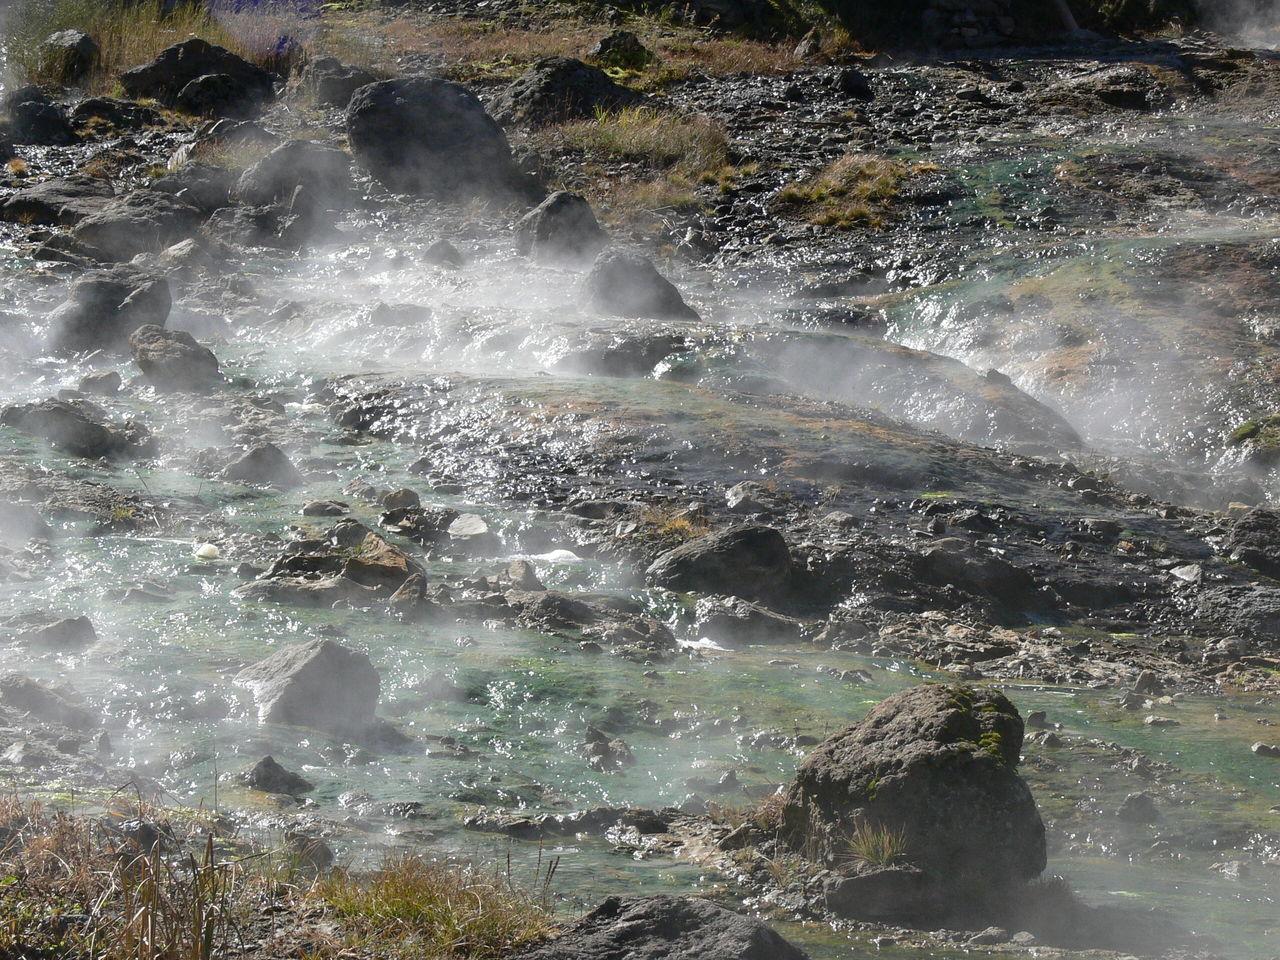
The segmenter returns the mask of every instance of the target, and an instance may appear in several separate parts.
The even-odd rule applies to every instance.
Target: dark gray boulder
[[[151,98],[173,107],[183,90],[193,81],[208,75],[223,75],[232,78],[256,96],[260,102],[268,102],[274,95],[275,76],[226,49],[194,37],[165,49],[150,63],[129,70],[120,77],[121,86],[129,97],[136,99]]]
[[[146,324],[165,325],[172,303],[168,281],[126,266],[89,272],[72,284],[67,300],[50,314],[48,321],[49,346],[56,351],[79,351],[122,346],[137,328]]]
[[[103,261],[124,262],[142,253],[156,253],[190,236],[200,224],[203,214],[199,209],[168,193],[151,189],[140,189],[108,203],[97,212],[79,222],[72,231],[73,238]]]
[[[700,537],[660,555],[646,570],[646,579],[653,585],[681,592],[698,592],[759,599],[781,595],[786,591],[792,570],[792,560],[789,548],[781,533],[770,527],[759,525],[744,525]]]
[[[507,139],[496,122],[485,111],[479,100],[462,85],[434,78],[416,77],[378,82],[360,88],[351,99],[346,115],[347,132],[353,155],[371,174],[392,190],[456,202],[479,198],[506,200],[534,195],[536,190],[514,164]]]
[[[1007,561],[960,538],[944,538],[925,548],[916,562],[916,574],[923,582],[940,587],[953,587],[1011,610],[1037,602],[1037,584],[1029,573]]]
[[[68,114],[75,128],[85,131],[97,125],[104,125],[119,130],[135,130],[151,126],[160,126],[164,119],[157,110],[127,100],[110,97],[91,97],[77,103]]]
[[[223,382],[217,358],[212,351],[198,343],[190,334],[182,331],[171,331],[155,325],[144,325],[130,334],[129,343],[134,361],[148,381],[163,391],[209,392]]]
[[[1221,547],[1222,552],[1231,559],[1249,566],[1270,577],[1280,578],[1280,512],[1264,508],[1254,508],[1234,522]]]
[[[625,30],[616,30],[606,35],[593,47],[588,56],[591,60],[608,66],[626,69],[640,69],[647,65],[653,56],[635,33]]]
[[[151,435],[144,427],[131,421],[123,424],[112,423],[103,409],[85,400],[49,399],[28,404],[11,406],[0,410],[0,423],[46,441],[52,446],[74,456],[90,458],[132,457],[148,453],[153,447]]]
[[[85,79],[99,61],[100,49],[96,41],[86,33],[72,28],[51,34],[43,43],[40,50],[41,71],[45,76],[56,77],[59,83],[74,85]]]
[[[610,897],[547,944],[517,953],[513,960],[691,960],[806,960],[807,955],[759,920],[738,914],[705,900],[661,895],[636,898]]]
[[[0,207],[0,220],[13,223],[68,226],[96,213],[116,197],[110,180],[74,174],[66,177],[53,178],[15,192]]]
[[[237,182],[234,172],[221,167],[194,162],[183,165],[175,171],[151,183],[152,189],[167,193],[205,213],[211,213],[230,204],[230,193]]]
[[[260,113],[264,103],[260,88],[242,77],[224,73],[213,73],[196,77],[184,86],[173,100],[173,107],[177,110],[194,116],[245,120],[252,119]]]
[[[306,140],[291,140],[282,144],[246,170],[236,184],[236,193],[241,202],[252,205],[264,205],[291,200],[296,190],[301,188],[321,205],[333,209],[342,209],[350,205],[354,198],[350,157],[343,151],[333,146]]]
[[[327,639],[313,641],[284,649],[240,672],[235,681],[253,694],[262,722],[304,726],[337,733],[356,732],[370,728],[377,723],[375,712],[380,692],[380,677],[366,655]]]
[[[928,882],[952,886],[955,899],[969,892],[981,896],[1039,876],[1046,864],[1045,830],[1030,790],[1017,772],[1024,732],[1023,720],[1012,703],[996,690],[923,683],[884,700],[860,722],[826,740],[802,762],[785,798],[782,834],[798,849],[819,850],[833,862],[848,862],[858,850],[851,840],[859,829],[883,831],[900,837],[903,861],[923,873]]]
[[[263,443],[249,449],[225,468],[222,474],[224,479],[235,482],[277,487],[283,489],[290,489],[303,485],[305,480],[284,452],[272,443]]]
[[[28,647],[50,650],[65,651],[79,650],[98,641],[97,634],[89,618],[85,616],[66,618],[46,613],[38,613],[14,618],[4,625],[11,631],[18,643]]]
[[[698,314],[686,304],[678,289],[661,275],[650,260],[638,254],[611,250],[606,250],[598,256],[584,282],[583,293],[587,305],[603,313],[619,316],[660,319],[699,320]]]
[[[24,87],[5,95],[0,104],[0,117],[7,122],[7,134],[12,143],[41,146],[65,146],[77,142],[77,137],[64,108],[51,100],[47,93],[38,87]]]
[[[505,123],[539,126],[593,117],[600,111],[616,111],[624,108],[638,106],[645,101],[642,95],[618,84],[600,69],[569,57],[549,57],[536,61],[498,96],[493,105],[494,117]]]
[[[359,88],[378,81],[378,77],[369,71],[359,67],[347,65],[332,57],[319,57],[312,60],[304,67],[299,80],[299,90],[317,106],[324,108],[346,108],[353,95]]]
[[[13,710],[25,712],[47,723],[55,724],[77,730],[89,730],[97,726],[97,719],[92,712],[63,690],[40,682],[24,675],[14,673],[0,677],[0,704]]]
[[[240,774],[240,781],[251,788],[265,792],[295,796],[314,790],[314,785],[302,776],[285,768],[268,755]]]
[[[588,201],[581,196],[567,191],[556,191],[521,219],[516,226],[517,249],[520,254],[545,263],[590,261],[607,245],[608,236],[600,226]]]

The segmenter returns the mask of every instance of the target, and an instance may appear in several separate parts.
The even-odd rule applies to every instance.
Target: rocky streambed
[[[14,153],[2,206],[5,304],[0,321],[0,710],[6,774],[20,789],[100,801],[126,782],[220,810],[259,835],[319,838],[347,863],[373,863],[387,847],[535,863],[555,855],[566,915],[613,895],[696,893],[756,909],[811,954],[1090,949],[1263,958],[1273,955],[1280,869],[1278,514],[1270,510],[1277,218],[1276,60],[1205,37],[1146,43],[1103,43],[921,62],[884,55],[769,74],[696,75],[646,96],[652,108],[713,117],[727,131],[733,174],[643,229],[618,225],[569,192],[635,173],[538,134],[559,111],[635,104],[608,79],[561,63],[536,65],[510,88],[481,80],[477,99],[419,60],[385,65],[393,80],[324,62],[284,85],[228,54],[193,44],[126,75],[124,100],[21,88],[5,95]],[[866,222],[833,224],[791,208],[827,202],[815,191],[786,195],[851,150],[894,163],[895,194]],[[932,743],[1018,807],[946,794],[970,774],[912,780],[875,806],[902,744]],[[859,763],[888,765],[824,801],[814,834],[802,790],[850,736]],[[902,743],[840,732],[906,689]],[[848,854],[846,833],[865,820],[887,852]],[[677,931],[713,922],[612,905],[594,923],[634,909]],[[981,905],[938,902],[937,890],[960,881],[986,894]]]

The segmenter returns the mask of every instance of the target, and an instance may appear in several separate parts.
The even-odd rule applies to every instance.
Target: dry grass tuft
[[[935,164],[891,159],[876,155],[848,153],[812,176],[783,188],[777,195],[778,205],[795,211],[815,225],[845,229],[858,226],[877,228],[883,226],[891,214],[893,204],[907,179],[938,169]]]
[[[708,520],[700,513],[694,513],[684,508],[662,505],[648,505],[640,514],[639,520],[651,535],[661,540],[683,542],[703,536],[710,532],[712,528]]]
[[[907,858],[908,844],[905,832],[887,827],[860,823],[845,841],[845,859],[851,863],[872,866],[888,866],[903,862]]]
[[[58,64],[43,62],[40,45],[48,35],[61,30],[78,29],[95,38],[101,50],[100,62],[85,86],[93,93],[109,93],[122,72],[147,62],[166,47],[194,36],[225,47],[271,70],[287,70],[296,49],[282,44],[282,38],[290,37],[299,44],[306,39],[298,35],[299,22],[288,0],[260,5],[251,12],[211,14],[202,3],[181,3],[166,12],[162,0],[16,0],[4,21],[2,42],[11,65],[26,82],[57,85],[61,80]]]
[[[546,899],[556,863],[552,862],[542,879],[540,898],[519,891],[507,876],[473,867],[431,861],[408,855],[392,858],[372,875],[359,878],[338,870],[317,884],[310,896],[317,898],[344,924],[351,942],[380,956],[410,960],[498,960],[549,936],[556,929]]]

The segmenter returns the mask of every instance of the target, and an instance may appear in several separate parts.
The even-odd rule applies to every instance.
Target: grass
[[[778,205],[819,226],[847,229],[860,226],[874,228],[882,227],[891,216],[893,205],[905,182],[915,176],[938,169],[934,163],[898,160],[870,154],[848,153],[811,176],[782,188],[777,195]]]
[[[685,542],[705,535],[711,531],[711,526],[704,516],[688,512],[683,508],[661,505],[648,505],[640,514],[639,521],[653,537],[663,541]]]
[[[851,863],[872,866],[889,866],[903,862],[906,858],[908,850],[908,843],[904,832],[884,826],[878,826],[861,822],[845,840],[844,859]]]
[[[555,929],[546,897],[555,871],[554,860],[543,876],[540,897],[521,892],[501,873],[403,855],[391,859],[371,876],[362,878],[337,870],[318,884],[309,896],[322,902],[346,928],[348,943],[388,958],[412,960],[498,960],[549,936]]]
[[[49,34],[66,29],[80,29],[94,38],[101,50],[99,62],[85,84],[90,93],[111,93],[121,72],[152,60],[162,49],[189,37],[198,37],[227,48],[273,71],[288,68],[278,54],[280,37],[296,36],[297,20],[286,1],[261,6],[251,13],[227,13],[214,16],[201,4],[180,4],[166,14],[161,0],[15,0],[4,21],[2,42],[11,65],[26,82],[55,85],[61,82],[61,64],[45,61],[40,46]]]

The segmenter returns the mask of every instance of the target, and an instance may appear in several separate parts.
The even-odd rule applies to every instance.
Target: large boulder
[[[246,170],[237,182],[236,193],[242,203],[259,206],[290,200],[297,189],[301,188],[311,197],[330,208],[341,209],[349,206],[353,198],[350,157],[338,148],[307,140],[291,140],[282,144]]]
[[[70,110],[69,117],[76,128],[91,131],[100,125],[119,130],[133,130],[164,124],[164,119],[160,112],[150,107],[119,98],[102,96],[83,99]]]
[[[281,489],[290,489],[303,485],[305,480],[285,453],[273,443],[261,443],[250,448],[230,463],[222,472],[223,479],[233,482],[274,487]]]
[[[682,320],[698,320],[698,314],[686,304],[678,289],[661,275],[650,260],[642,255],[607,249],[598,256],[584,282],[583,293],[587,305],[603,313],[625,317]]]
[[[377,82],[358,89],[347,107],[346,126],[353,155],[379,180],[394,191],[460,202],[476,198],[509,199],[534,193],[526,177],[516,169],[505,134],[472,93],[458,84],[434,78],[414,77]]]
[[[48,321],[49,346],[56,351],[75,351],[117,347],[123,345],[138,327],[148,324],[163,326],[168,318],[172,303],[168,281],[126,266],[118,266],[85,274],[72,285],[67,300],[50,314]]]
[[[502,122],[538,126],[594,117],[600,111],[614,111],[643,104],[642,95],[618,84],[600,69],[569,57],[547,57],[535,62],[500,94],[493,104],[494,116]]]
[[[821,852],[834,863],[850,863],[859,851],[853,840],[861,831],[877,831],[899,838],[905,870],[921,872],[923,881],[949,886],[952,898],[1001,890],[1039,876],[1046,864],[1045,830],[1029,788],[1016,771],[1024,735],[1023,721],[1014,705],[998,691],[950,685],[924,684],[900,692],[875,707],[864,720],[826,740],[802,762],[784,800],[783,835],[798,849]],[[883,862],[862,866],[887,867]]]
[[[226,49],[198,38],[192,38],[166,48],[152,62],[129,70],[120,77],[121,85],[127,95],[135,99],[151,98],[170,106],[176,105],[180,94],[193,81],[208,75],[225,75],[253,93],[260,103],[268,101],[274,96],[275,76]]]
[[[552,942],[516,954],[514,960],[714,960],[806,960],[807,955],[756,918],[741,915],[703,899],[659,895],[636,898],[610,897],[585,916],[568,927]]]
[[[517,252],[541,262],[577,262],[591,260],[606,246],[609,237],[600,226],[588,201],[579,195],[564,191],[556,191],[521,219],[516,226]]]
[[[71,232],[76,241],[93,252],[101,261],[124,262],[142,253],[156,253],[190,236],[204,217],[199,209],[168,193],[150,189],[141,189],[110,202],[94,214],[80,221]]]
[[[235,681],[250,690],[257,704],[260,721],[310,727],[335,733],[359,733],[377,724],[375,712],[380,692],[380,677],[367,656],[326,638],[284,649],[240,672]]]
[[[304,67],[299,80],[299,90],[319,108],[343,108],[347,107],[355,91],[362,87],[378,81],[378,77],[365,69],[344,64],[332,57],[319,57],[312,60]]]
[[[65,177],[53,178],[15,192],[0,206],[0,220],[13,223],[44,225],[72,225],[98,212],[116,197],[110,180],[76,174]]]
[[[173,106],[177,110],[190,115],[213,118],[252,119],[260,113],[263,105],[263,99],[260,88],[243,77],[224,73],[213,73],[199,76],[185,85],[173,100]]]
[[[43,146],[65,146],[76,142],[77,138],[65,110],[51,99],[43,89],[33,86],[25,86],[6,94],[0,100],[0,118],[6,122],[8,127],[8,137],[13,143]]]
[[[1264,508],[1255,508],[1236,520],[1222,543],[1221,550],[1231,559],[1247,565],[1270,577],[1280,578],[1280,512]]]
[[[646,576],[651,584],[676,591],[718,594],[756,599],[778,596],[786,591],[792,568],[792,558],[786,541],[776,529],[761,525],[744,525],[700,537],[660,555],[647,569]]]
[[[41,72],[44,76],[56,78],[58,82],[65,84],[75,84],[85,79],[97,64],[100,56],[100,49],[96,41],[86,33],[72,28],[51,34],[43,43],[40,50]]]
[[[131,421],[123,424],[112,423],[103,409],[85,400],[52,399],[0,409],[0,423],[46,441],[52,446],[74,456],[90,458],[138,456],[150,451],[153,445],[152,438],[146,428]]]
[[[162,390],[173,391],[208,392],[223,382],[216,356],[186,332],[168,330],[156,325],[144,325],[130,334],[129,343],[134,361],[148,381]]]

